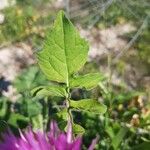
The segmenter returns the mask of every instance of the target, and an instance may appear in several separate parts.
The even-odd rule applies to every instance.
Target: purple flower
[[[64,133],[60,131],[55,121],[52,121],[50,127],[50,132],[46,133],[40,132],[42,131],[33,132],[30,128],[27,132],[23,133],[20,130],[20,136],[18,137],[14,136],[12,132],[10,131],[2,135],[2,139],[0,145],[0,150],[81,150],[82,140],[82,138],[80,137],[76,138],[73,140],[72,141],[72,136],[71,127],[68,127],[68,129],[67,134]],[[90,150],[92,150],[93,149],[93,147],[91,143]]]

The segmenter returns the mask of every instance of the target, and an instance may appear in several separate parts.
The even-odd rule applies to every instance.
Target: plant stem
[[[70,108],[70,89],[68,84],[66,91],[67,91],[66,101],[66,105],[68,114],[68,121],[67,126],[68,130],[67,128],[68,132],[68,142],[71,142],[73,138],[73,133],[72,132],[73,128],[72,130],[73,126],[73,119],[72,114]]]
[[[46,130],[47,126],[48,119],[49,113],[49,109],[48,105],[49,107],[48,102],[48,97],[45,97],[44,102],[44,108],[43,112],[44,124],[43,128],[44,126],[44,132]]]

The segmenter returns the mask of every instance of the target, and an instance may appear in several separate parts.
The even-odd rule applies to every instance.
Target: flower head
[[[56,122],[54,121],[52,121],[50,127],[50,132],[46,133],[40,131],[34,132],[31,128],[27,131],[24,133],[20,131],[20,136],[18,137],[15,136],[10,130],[6,133],[2,135],[2,140],[0,143],[0,150],[81,150],[82,140],[82,138],[80,137],[76,138],[73,140],[72,141],[71,134],[69,126],[68,129],[67,133],[61,132],[58,127]],[[93,146],[93,141],[89,149],[90,150],[92,150],[95,144]]]
[[[10,131],[2,135],[2,140],[0,144],[0,150],[80,150],[82,142],[81,137],[76,138],[75,140],[69,141],[67,140],[69,135],[60,131],[55,121],[52,121],[50,127],[50,132],[46,133],[40,132],[42,131],[33,132],[30,128],[27,132],[23,133],[20,130],[20,137],[18,137],[14,136],[12,132]]]

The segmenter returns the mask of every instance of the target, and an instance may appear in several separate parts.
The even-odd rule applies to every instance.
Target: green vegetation
[[[25,41],[31,44],[35,48],[40,49],[43,47],[42,51],[37,52],[37,60],[40,68],[34,65],[22,71],[12,84],[17,89],[17,93],[15,103],[0,93],[0,131],[4,130],[9,126],[17,134],[17,128],[24,129],[31,124],[34,129],[42,129],[46,130],[51,119],[57,120],[58,124],[61,129],[66,130],[67,124],[67,120],[71,119],[74,134],[83,134],[83,141],[84,145],[83,149],[86,149],[91,141],[97,134],[100,138],[96,146],[96,150],[148,150],[150,146],[150,103],[148,99],[149,89],[135,90],[126,89],[122,84],[115,88],[105,74],[98,73],[98,66],[92,63],[86,63],[88,48],[88,43],[80,37],[78,32],[70,21],[65,16],[62,11],[59,13],[52,29],[45,37],[45,35],[51,26],[51,23],[54,17],[53,11],[45,11],[48,0],[17,0],[16,5],[7,8],[3,11],[5,14],[5,22],[0,25],[0,45]],[[95,26],[99,28],[106,25],[108,27],[112,25],[121,24],[129,21],[135,24],[137,30],[142,23],[142,21],[137,22],[138,18],[144,19],[149,13],[148,5],[143,11],[143,6],[138,4],[138,0],[132,2],[131,9],[139,17],[137,18],[129,12],[125,12],[124,7],[120,7],[121,5],[128,4],[128,2],[113,3]],[[149,21],[148,19],[147,26],[132,47],[137,49],[139,60],[146,64],[149,70],[150,58],[150,49],[149,44],[150,38]],[[125,62],[121,59],[118,69],[123,75],[123,69]],[[138,31],[125,35],[129,41]],[[41,13],[44,9],[46,14]],[[149,1],[145,0],[143,5]],[[45,39],[44,45],[42,40]]]

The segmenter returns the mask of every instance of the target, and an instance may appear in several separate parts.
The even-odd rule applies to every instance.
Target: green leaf
[[[128,130],[129,129],[125,128],[122,127],[119,131],[115,137],[113,137],[112,141],[112,145],[115,150],[118,148],[126,134]]]
[[[49,86],[41,86],[34,88],[31,92],[32,95],[35,96],[41,96],[45,97],[48,96],[52,96],[65,97],[66,96],[66,92],[65,87],[61,86],[56,86],[53,85]]]
[[[77,135],[82,134],[86,133],[85,132],[85,130],[81,125],[77,124],[74,124],[73,122],[73,133]]]
[[[27,113],[29,117],[37,116],[38,115],[42,113],[42,106],[38,101],[34,100],[27,100],[26,103],[26,107],[25,105]]]
[[[5,99],[2,99],[2,102],[0,104],[0,119],[2,116],[2,118],[6,115],[7,111],[7,106],[8,108],[7,103]]]
[[[37,55],[38,63],[41,69],[47,77],[50,80],[59,82],[68,83],[69,79],[70,76],[77,71],[85,64],[87,57],[88,48],[89,48],[88,44],[84,39],[80,38],[79,34],[71,22],[65,16],[63,11],[60,11],[57,17],[53,27],[49,33],[48,33],[43,50],[37,53]]]
[[[27,122],[30,120],[28,118],[20,114],[16,113],[11,113],[10,117],[8,121],[8,125],[9,124],[13,126],[18,128],[19,124],[19,122]]]
[[[39,69],[38,67],[32,66],[24,70],[23,71],[15,80],[13,83],[14,85],[17,89],[17,91],[22,93],[23,91],[23,94],[26,89],[27,91],[32,89],[37,86],[42,84],[46,84],[47,82],[47,81],[40,70]]]
[[[77,135],[82,134],[86,133],[85,132],[85,130],[81,125],[73,123],[73,133]],[[67,127],[66,125],[65,130],[67,133]]]
[[[39,129],[37,130],[42,129],[43,129],[43,116],[40,114],[31,118],[32,124],[33,129]]]
[[[123,103],[128,101],[135,97],[142,95],[144,94],[142,92],[134,91],[130,91],[132,92],[121,93],[116,96],[115,96],[114,100],[115,99],[117,103]]]
[[[90,112],[100,114],[100,113],[102,114],[106,112],[107,108],[104,104],[101,103],[96,100],[90,99],[83,99],[78,101],[70,100],[70,106],[76,109]]]
[[[66,108],[62,110],[57,113],[56,115],[63,120],[67,120],[68,113]]]
[[[106,130],[105,128],[107,134],[109,135],[111,139],[113,139],[115,135],[112,127],[108,126],[106,126]]]
[[[133,147],[132,146],[132,150],[149,150],[150,148],[150,142],[144,142],[140,144]]]
[[[91,74],[82,75],[84,76],[79,76],[75,77],[70,80],[70,86],[71,88],[76,87],[82,88],[85,87],[87,89],[91,89],[95,87],[95,85],[96,87],[98,83],[104,79],[104,76],[103,76],[98,73],[89,73]]]

